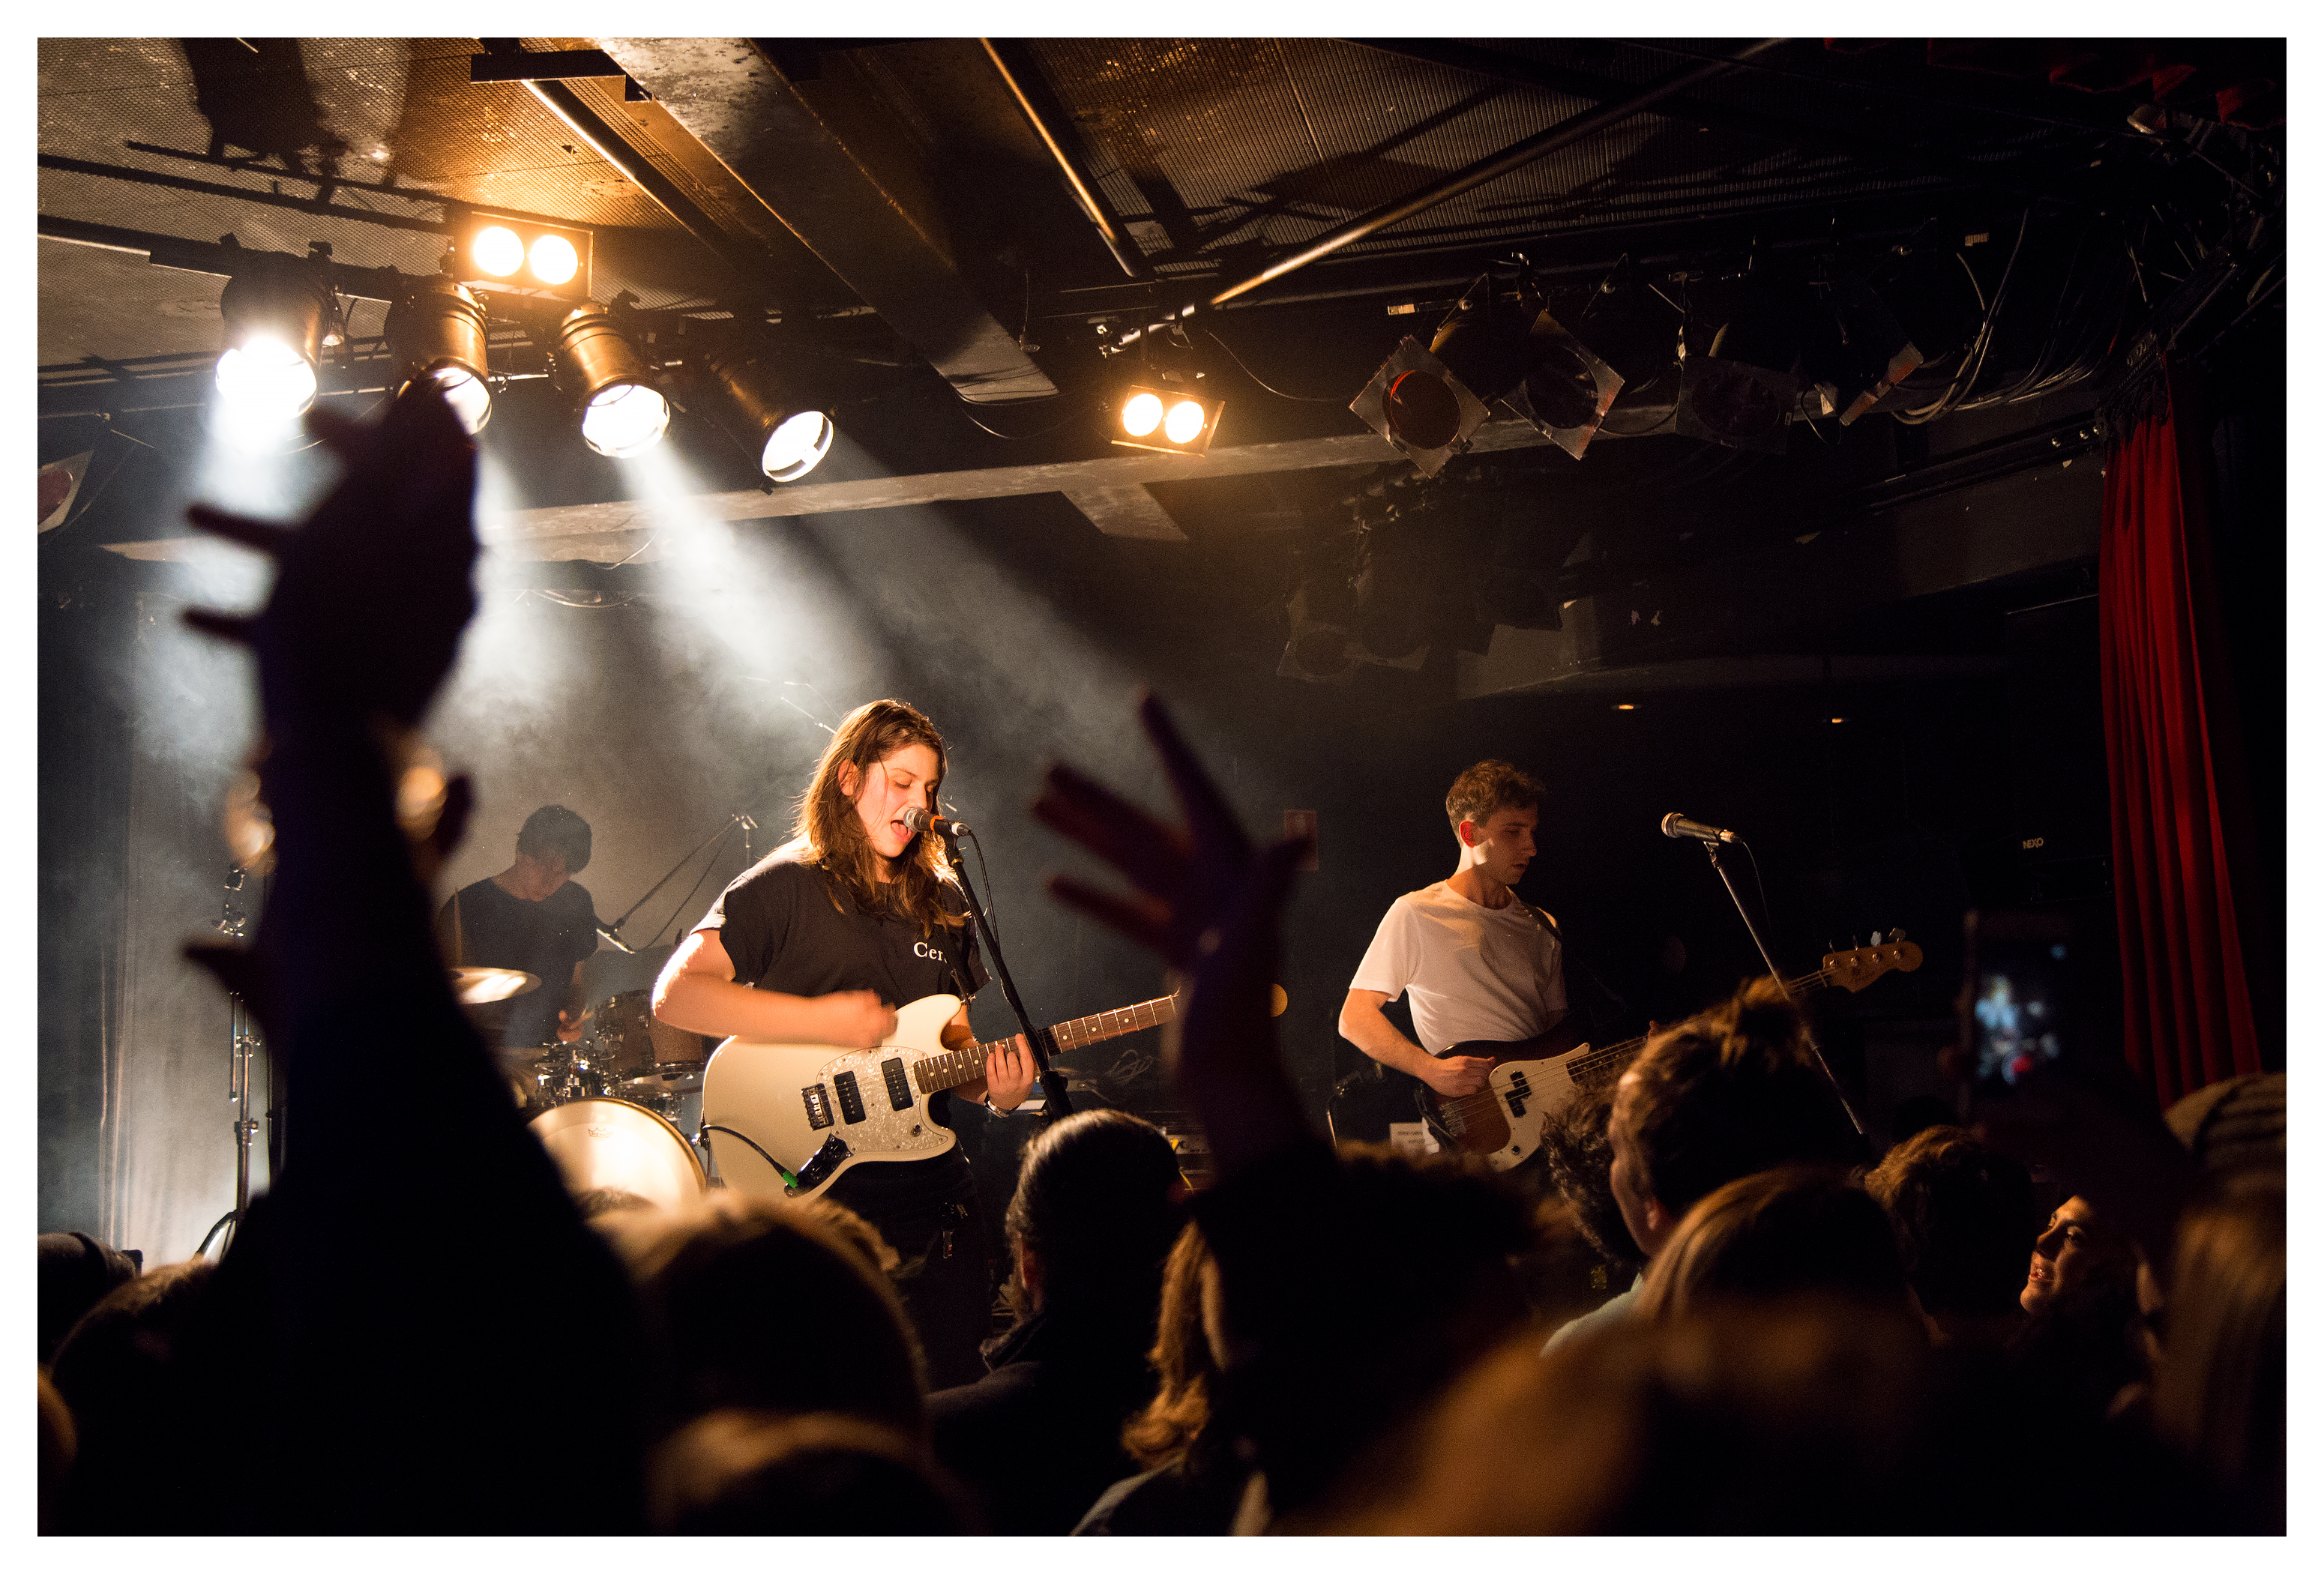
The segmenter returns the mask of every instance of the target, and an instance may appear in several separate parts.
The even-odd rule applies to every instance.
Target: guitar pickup
[[[892,1110],[900,1111],[913,1107],[913,1096],[904,1063],[899,1058],[881,1063],[881,1068]]]
[[[859,1123],[866,1118],[865,1108],[855,1073],[851,1071],[838,1073],[831,1080],[837,1097],[841,1114],[846,1123]]]
[[[801,1091],[810,1129],[819,1129],[830,1127],[835,1123],[827,1092],[821,1083],[806,1086]]]

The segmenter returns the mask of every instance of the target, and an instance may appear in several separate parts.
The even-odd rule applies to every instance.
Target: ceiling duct
[[[595,41],[930,364],[970,403],[999,403],[1053,396],[1057,389],[972,292],[941,241],[938,218],[841,135],[817,106],[832,84],[816,83],[815,100],[779,73],[750,39],[602,39]]]

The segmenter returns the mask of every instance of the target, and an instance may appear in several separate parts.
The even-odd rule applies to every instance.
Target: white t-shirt
[[[1385,916],[1350,985],[1395,999],[1410,990],[1412,1016],[1422,1048],[1440,1057],[1456,1044],[1476,1040],[1517,1042],[1545,1032],[1567,1009],[1560,943],[1518,898],[1499,910],[1482,907],[1441,882],[1398,897]]]

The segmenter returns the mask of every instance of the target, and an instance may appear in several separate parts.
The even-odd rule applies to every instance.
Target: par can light
[[[311,406],[317,391],[317,368],[327,329],[336,314],[330,292],[319,275],[301,262],[286,262],[279,265],[261,265],[230,278],[219,299],[227,345],[215,369],[216,382],[227,412],[237,421],[251,426],[284,424],[295,419]]]
[[[574,309],[558,327],[551,347],[557,384],[574,401],[583,437],[592,449],[609,457],[626,458],[646,451],[660,439],[669,420],[669,405],[654,385],[654,371],[603,306],[592,301]]]
[[[1182,382],[1174,387],[1167,381],[1159,385],[1129,385],[1119,390],[1119,430],[1111,439],[1116,445],[1165,452],[1202,456],[1211,447],[1223,408],[1222,401],[1206,399]]]
[[[478,434],[490,418],[492,399],[487,382],[487,317],[482,302],[474,293],[450,279],[437,279],[391,308],[383,329],[403,387],[422,377],[433,377],[470,436]]]
[[[805,406],[788,391],[785,378],[768,358],[764,344],[746,337],[718,345],[704,353],[701,365],[722,396],[715,411],[728,429],[757,455],[761,473],[771,482],[788,483],[811,472],[829,452],[836,433],[828,413]]]

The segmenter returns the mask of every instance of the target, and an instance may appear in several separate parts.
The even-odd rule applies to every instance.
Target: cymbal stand
[[[235,1229],[246,1213],[250,1196],[251,1148],[259,1126],[251,1114],[253,1060],[261,1039],[244,997],[229,990],[229,1100],[235,1110],[233,1127],[236,1150],[235,1206],[209,1228],[194,1256],[205,1256],[213,1238],[219,1238],[220,1257],[230,1249]],[[240,940],[245,933],[248,915],[237,909],[235,897],[243,891],[248,870],[235,864],[226,876],[222,916],[212,927],[229,939]]]
[[[750,860],[752,850],[752,833],[761,828],[748,813],[738,812],[730,815],[724,824],[707,840],[687,853],[659,879],[620,916],[605,927],[617,934],[632,916],[669,882],[678,872],[696,857],[737,830],[741,829],[746,861]]]

